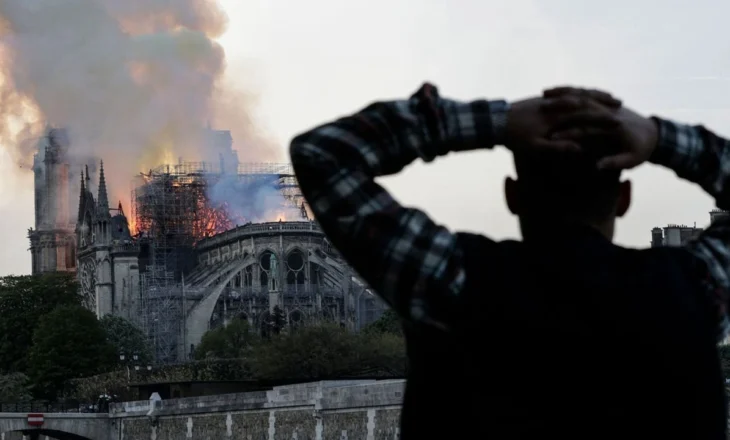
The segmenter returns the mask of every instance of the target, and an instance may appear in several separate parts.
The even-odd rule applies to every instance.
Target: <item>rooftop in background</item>
[[[698,236],[705,228],[697,227],[695,222],[693,226],[670,224],[662,228],[656,227],[652,229],[652,234],[651,247],[672,246],[684,246],[692,239]],[[730,212],[717,209],[710,211],[710,225],[721,219],[730,216]]]

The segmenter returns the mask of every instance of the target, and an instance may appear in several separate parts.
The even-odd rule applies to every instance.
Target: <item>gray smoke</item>
[[[247,135],[250,119],[245,98],[233,99],[222,83],[225,61],[224,50],[213,40],[225,30],[228,19],[214,0],[0,0],[0,146],[22,166],[27,166],[46,124],[68,128],[73,153],[80,158],[97,157],[105,160],[110,196],[127,199],[131,177],[139,172],[182,157],[186,160],[210,160],[204,147],[202,130],[210,119],[226,111],[225,119],[242,121],[234,130],[234,140],[257,144],[257,155],[266,150],[258,139]],[[248,160],[266,160],[270,158],[244,156]]]
[[[301,210],[284,197],[277,187],[278,177],[274,176],[262,176],[254,180],[242,180],[232,175],[226,175],[209,186],[208,197],[214,206],[224,206],[232,217],[242,223],[248,222],[285,221],[304,221]]]

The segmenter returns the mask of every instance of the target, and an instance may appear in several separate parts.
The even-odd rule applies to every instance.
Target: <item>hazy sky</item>
[[[516,99],[539,93],[543,88],[564,83],[608,89],[634,109],[691,123],[702,122],[721,134],[730,135],[730,40],[724,37],[730,3],[718,0],[615,0],[611,2],[514,0],[346,0],[224,0],[230,19],[229,31],[222,39],[229,60],[228,77],[257,95],[256,115],[260,128],[280,144],[283,153],[291,136],[319,123],[356,110],[374,100],[408,97],[424,80],[437,84],[443,96],[467,100],[482,97]],[[503,201],[502,182],[513,171],[509,153],[500,149],[449,156],[428,165],[416,164],[401,175],[383,181],[403,203],[420,206],[452,229],[478,231],[499,239],[519,237],[516,221],[508,212]],[[672,172],[648,165],[628,174],[635,184],[634,204],[627,217],[619,222],[617,241],[622,244],[640,247],[648,245],[651,227],[673,223],[706,225],[713,202],[698,187],[678,180]],[[32,180],[27,177],[16,182],[0,181],[9,196],[0,201],[0,214],[4,222],[0,235],[0,275],[31,271],[26,232],[33,222]],[[14,172],[0,150],[0,173]],[[238,151],[242,162],[247,160],[246,151]]]

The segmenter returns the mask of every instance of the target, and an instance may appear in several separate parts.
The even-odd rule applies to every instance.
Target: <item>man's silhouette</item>
[[[620,181],[620,170],[648,161],[674,169],[679,176],[702,185],[717,201],[719,208],[729,208],[730,167],[728,142],[701,128],[638,116],[604,93],[565,88],[547,91],[544,97],[507,104],[503,101],[458,102],[441,98],[434,87],[426,84],[410,100],[376,103],[355,114],[300,135],[291,142],[291,157],[303,192],[323,229],[346,259],[403,318],[410,368],[402,418],[402,438],[648,438],[724,439],[726,417],[723,381],[715,345],[726,326],[725,304],[728,286],[730,224],[717,222],[686,248],[628,249],[611,244],[615,220],[629,210],[630,184]],[[501,143],[513,151],[518,179],[505,181],[508,208],[519,217],[524,240],[495,242],[481,235],[451,232],[433,222],[424,212],[401,206],[373,179],[398,172],[417,157],[427,161],[450,152],[490,148]]]

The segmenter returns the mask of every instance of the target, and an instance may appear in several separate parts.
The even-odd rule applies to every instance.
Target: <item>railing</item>
[[[117,244],[113,245],[112,250],[112,252],[116,253],[127,252],[139,252],[140,249],[138,244],[136,243],[124,243],[122,244]]]
[[[27,402],[0,402],[0,412],[9,413],[90,413],[99,412],[99,405],[91,403],[84,403],[76,401],[68,402],[55,402],[33,401]]]
[[[229,241],[237,240],[247,236],[276,233],[279,232],[307,232],[319,235],[324,234],[315,222],[307,221],[294,221],[292,222],[273,222],[243,225],[209,238],[204,239],[196,244],[197,250],[203,250],[207,248],[217,247]]]

